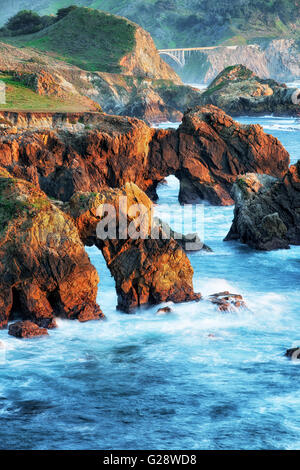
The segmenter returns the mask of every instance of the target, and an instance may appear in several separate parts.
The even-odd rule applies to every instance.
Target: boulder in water
[[[300,347],[296,348],[292,348],[287,350],[285,355],[290,358],[294,360],[299,360],[300,358]]]
[[[163,315],[165,314],[172,313],[173,311],[170,307],[166,306],[167,307],[163,307],[159,309],[158,309],[156,313],[159,315]]]
[[[233,294],[228,291],[223,291],[225,292],[221,292],[210,295],[208,299],[209,301],[217,306],[219,311],[233,311],[238,308],[242,308],[240,307],[246,308],[246,305],[244,301],[242,296],[238,294]]]
[[[46,328],[42,328],[37,325],[34,323],[28,320],[24,321],[19,321],[9,325],[9,329],[8,334],[19,338],[31,338],[41,336],[48,335],[48,332]]]

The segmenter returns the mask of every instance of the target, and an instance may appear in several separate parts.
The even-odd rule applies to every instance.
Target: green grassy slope
[[[3,21],[14,13],[23,8],[33,9],[43,14],[55,13],[58,8],[65,7],[71,4],[83,5],[122,15],[137,23],[150,32],[159,47],[179,47],[193,45],[210,45],[222,43],[231,44],[240,44],[281,37],[300,38],[300,21],[299,0],[221,0],[212,0],[208,2],[204,0],[68,0],[15,0],[4,7]]]
[[[33,47],[42,51],[52,52],[55,56],[89,71],[120,72],[121,70],[119,63],[121,58],[133,50],[135,43],[135,34],[136,26],[131,22],[123,18],[96,10],[85,8],[78,8],[56,23],[34,34],[23,36],[19,36],[12,38],[3,38],[3,40],[17,46]]]
[[[64,100],[60,98],[39,95],[32,89],[16,79],[10,74],[0,74],[0,80],[6,84],[6,104],[0,104],[0,110],[9,110],[51,112],[77,112],[87,110],[80,103],[76,102],[76,99],[69,98]]]

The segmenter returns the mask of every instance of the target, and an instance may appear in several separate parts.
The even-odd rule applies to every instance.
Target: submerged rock
[[[222,292],[210,295],[208,299],[209,301],[217,306],[219,311],[231,311],[241,307],[246,308],[246,305],[244,301],[242,296],[238,294],[233,294],[228,291],[223,291],[225,292]]]
[[[163,307],[159,309],[158,309],[156,313],[159,315],[163,315],[165,314],[172,313],[173,310],[170,307],[166,306],[168,307]]]
[[[48,332],[46,328],[41,328],[36,324],[28,320],[24,321],[19,321],[9,325],[9,329],[8,332],[9,334],[18,338],[31,338],[41,336],[48,335]]]
[[[208,104],[212,104],[221,108],[226,112],[232,115],[251,114],[261,114],[272,113],[276,115],[289,115],[300,116],[300,89],[296,88],[288,88],[284,85],[280,84],[274,80],[268,79],[261,79],[243,65],[234,65],[226,68],[216,77],[207,89],[201,96],[200,103],[204,105]]]
[[[99,279],[96,270],[91,264],[72,220],[49,200],[46,195],[29,182],[16,178],[12,178],[6,170],[0,169],[0,217],[1,221],[0,242],[0,327],[5,327],[10,319],[18,317],[22,319],[31,320],[41,327],[50,328],[55,327],[55,316],[78,320],[97,319],[104,316],[96,302],[97,288]]]
[[[102,252],[109,268],[115,280],[118,297],[118,308],[128,313],[134,308],[144,304],[156,304],[167,301],[180,302],[200,299],[200,294],[195,294],[193,288],[193,269],[185,253],[179,244],[172,238],[164,239],[160,228],[156,227],[155,234],[153,234],[152,213],[152,203],[145,193],[132,183],[128,183],[119,190],[110,189],[97,194],[81,193],[75,194],[64,209],[69,213],[74,220],[83,242],[88,245],[96,245]],[[101,239],[97,227],[102,215],[96,210],[104,204],[110,204],[115,210],[112,216],[116,215],[116,225],[113,229],[113,238]],[[139,220],[127,210],[135,204],[142,204],[144,212]],[[129,231],[130,227],[134,231],[142,230],[144,238],[130,236]],[[128,232],[122,232],[123,239],[120,235],[120,220],[125,220]],[[120,205],[120,200],[126,196],[126,206]],[[109,224],[109,219],[105,222]]]
[[[300,180],[299,175],[300,161],[296,165],[291,166],[283,179],[279,179],[273,178],[267,175],[248,174],[239,177],[233,187],[233,195],[235,202],[234,220],[225,241],[238,239],[253,248],[261,250],[270,250],[282,248],[288,248],[290,244],[300,245]]]

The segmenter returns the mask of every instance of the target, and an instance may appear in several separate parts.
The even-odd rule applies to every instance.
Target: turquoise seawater
[[[50,332],[49,337],[31,340],[18,340],[7,335],[7,331],[0,331],[3,347],[0,352],[0,449],[300,449],[300,422],[299,365],[283,357],[287,348],[300,345],[300,247],[268,253],[254,251],[237,242],[222,242],[231,225],[234,208],[205,206],[203,212],[204,241],[213,249],[213,253],[194,253],[189,256],[195,271],[195,289],[205,295],[226,289],[243,295],[250,309],[233,313],[220,313],[206,301],[172,305],[173,314],[157,315],[157,307],[140,309],[133,316],[117,312],[114,283],[97,248],[89,248],[88,253],[100,276],[98,300],[107,318],[105,322],[80,323],[59,320],[57,329]],[[258,122],[270,133],[279,138],[291,154],[292,162],[300,158],[300,121],[292,118],[275,118],[268,116],[260,118],[240,118],[243,123]],[[170,176],[168,184],[160,186],[156,214],[166,218],[171,211],[174,215],[174,228],[180,229],[180,207],[177,201],[178,181]],[[185,221],[185,231],[193,230],[193,213],[191,207]]]

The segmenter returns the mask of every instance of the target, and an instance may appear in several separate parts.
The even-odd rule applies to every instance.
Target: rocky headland
[[[96,270],[91,264],[73,221],[63,212],[35,185],[23,179],[13,177],[1,167],[0,178],[0,214],[1,218],[0,267],[0,327],[5,327],[8,321],[13,319],[16,314],[26,320],[30,320],[44,328],[51,328],[55,326],[55,316],[83,321],[104,317],[96,302],[96,298],[99,279]]]
[[[250,70],[242,65],[235,65],[224,70],[217,76],[201,96],[200,103],[204,105],[211,104],[219,107],[231,115],[259,115],[266,114],[300,116],[300,88],[289,88],[285,85],[270,79],[261,79]]]
[[[115,280],[119,309],[129,312],[142,305],[155,304],[168,301],[179,302],[200,300],[201,295],[194,292],[192,266],[174,230],[167,237],[168,226],[158,219],[152,219],[152,202],[144,191],[155,197],[156,186],[168,175],[175,174],[181,182],[179,198],[182,202],[206,199],[215,204],[231,204],[230,191],[237,178],[250,170],[269,174],[269,178],[282,178],[288,172],[289,156],[278,140],[264,133],[260,126],[241,126],[216,107],[208,106],[187,111],[179,129],[159,130],[151,128],[138,119],[97,113],[50,114],[5,112],[1,114],[0,162],[1,168],[0,188],[1,230],[1,328],[13,320],[30,321],[42,328],[54,328],[56,317],[85,321],[103,318],[103,314],[96,301],[99,280],[96,270],[91,264],[83,246],[95,245],[100,249]],[[104,203],[115,208],[118,232],[120,216],[138,232],[146,220],[144,237],[133,237],[99,238],[97,234],[98,223],[105,215],[97,210]],[[222,298],[216,296],[211,299],[221,309],[243,306],[238,296],[224,294]],[[119,202],[120,197],[126,197],[129,205],[142,204],[146,212],[138,220],[125,209],[121,211]],[[18,324],[10,331],[17,336],[37,336],[44,333],[28,324]],[[200,244],[199,248],[210,249]],[[156,234],[152,236],[153,226]]]
[[[172,67],[161,58],[149,33],[136,24],[126,19],[87,8],[77,8],[61,19],[53,22],[49,27],[36,33],[20,37],[2,36],[0,44],[0,79],[8,75],[19,84],[28,88],[40,96],[47,96],[57,100],[58,110],[98,111],[101,107],[106,113],[125,115],[141,118],[148,123],[167,121],[180,121],[187,106],[195,106],[200,95],[199,90],[184,85]],[[97,39],[90,37],[92,27],[97,33]],[[116,42],[116,33],[121,37]],[[82,45],[79,49],[78,42]]]

